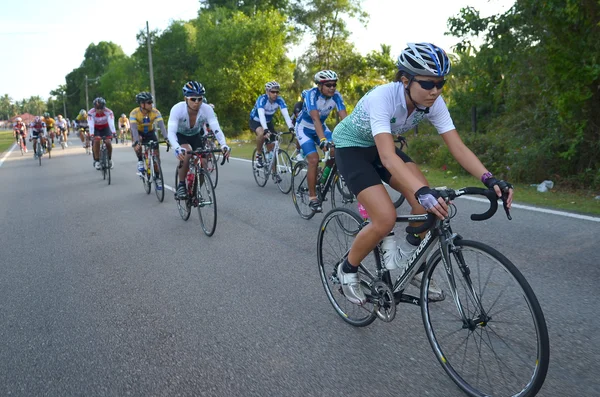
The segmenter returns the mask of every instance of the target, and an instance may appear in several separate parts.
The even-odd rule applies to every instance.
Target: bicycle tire
[[[175,191],[175,199],[179,214],[184,221],[186,221],[189,219],[191,212],[191,198],[187,198],[186,200],[181,200],[177,198],[177,194]],[[178,178],[178,168],[175,171],[175,189],[177,189],[179,181]]]
[[[154,189],[156,195],[159,202],[164,202],[164,182],[162,170],[159,159],[155,157],[153,160],[155,168],[158,168],[158,172],[152,169],[152,174],[155,188]]]
[[[281,180],[277,185],[279,189],[283,194],[287,194],[291,191],[292,187],[292,174],[293,168],[291,160],[287,152],[279,148],[276,160],[276,165],[275,167],[276,171],[275,175],[279,176]]]
[[[195,192],[198,203],[197,208],[201,226],[204,233],[209,237],[213,235],[216,229],[217,217],[217,201],[215,191],[208,171],[202,168],[196,173],[196,188]]]
[[[293,169],[292,176],[292,199],[295,207],[299,215],[304,219],[309,220],[316,214],[312,210],[309,205],[310,200],[309,195],[307,178],[308,168],[308,163],[305,161],[298,161]]]
[[[218,160],[215,155],[215,153],[209,153],[207,157],[207,164],[206,169],[211,176],[211,180],[213,184],[213,187],[216,189],[218,182]]]
[[[111,170],[110,163],[108,161],[110,160],[107,160],[107,165],[106,170],[108,182],[108,185],[112,184],[111,183]]]
[[[38,156],[39,166],[43,165],[41,159],[43,154],[43,150],[41,148],[41,144],[39,141],[36,146],[36,151],[38,154]]]
[[[435,355],[449,377],[469,396],[505,395],[518,396],[534,396],[543,385],[548,370],[550,351],[547,327],[541,307],[531,287],[515,265],[502,254],[485,244],[473,241],[455,239],[449,254],[449,265],[453,270],[457,295],[469,323],[464,323],[457,309],[457,303],[451,293],[450,280],[440,252],[436,252],[430,259],[422,277],[421,296],[421,312],[427,336]],[[446,282],[442,289],[450,294],[441,302],[428,301],[427,291],[436,268],[436,280],[440,279]],[[500,286],[513,289],[514,298],[509,300],[511,292],[503,291],[496,295],[492,290]],[[455,339],[460,347],[445,349],[446,343]],[[533,327],[533,333],[526,333],[523,325],[529,321]],[[504,330],[512,330],[515,339],[505,337]],[[487,317],[476,306],[479,299]],[[488,270],[490,264],[498,266],[499,270]],[[465,264],[466,273],[460,270],[459,263]],[[475,349],[470,354],[466,350],[471,346]],[[513,340],[517,346],[507,346]],[[509,355],[511,362],[503,362]],[[482,276],[478,283],[473,279]],[[439,343],[444,339],[444,347]],[[443,321],[452,324],[442,325]],[[482,354],[490,360],[486,361]],[[525,379],[515,379],[521,376]]]
[[[331,191],[331,199],[332,209],[337,208],[346,208],[352,210],[357,211],[357,200],[353,193],[349,189],[344,180],[339,173],[338,170],[334,176],[332,186],[330,187]]]
[[[346,322],[355,327],[363,327],[372,323],[377,317],[375,305],[369,301],[362,305],[356,305],[347,300],[343,293],[342,287],[337,277],[337,268],[342,265],[345,256],[349,250],[355,237],[358,233],[363,220],[355,213],[345,208],[337,208],[328,212],[324,217],[319,228],[317,244],[317,258],[320,277],[327,297],[337,314]],[[376,274],[381,265],[377,248],[361,263],[358,273],[361,284],[365,290],[365,294],[369,294],[373,280],[367,273]]]
[[[143,173],[140,178],[141,178],[143,185],[146,194],[150,194],[151,190],[151,177],[152,179],[151,171],[148,167],[150,166],[148,162],[144,161],[144,169]]]
[[[252,167],[254,178],[256,182],[259,187],[264,187],[268,181],[268,177],[265,160],[263,154],[263,167],[257,169],[256,158],[257,149],[254,149],[252,156]]]

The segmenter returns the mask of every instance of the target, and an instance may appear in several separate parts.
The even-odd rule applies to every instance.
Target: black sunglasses
[[[431,90],[435,87],[439,89],[442,89],[446,82],[446,80],[442,80],[438,82],[427,80],[421,80],[413,79],[413,81],[417,82],[421,87],[422,89],[427,90]]]
[[[332,88],[337,86],[337,83],[324,83],[323,85],[328,88]]]
[[[270,93],[279,94],[280,91],[270,91]]]
[[[143,104],[148,104],[152,105],[153,103],[153,101],[145,101],[147,102],[143,102]]]
[[[188,97],[187,99],[193,102],[203,101],[203,97]]]

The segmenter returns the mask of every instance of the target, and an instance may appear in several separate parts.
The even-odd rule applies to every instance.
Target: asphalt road
[[[30,154],[11,153],[0,168],[0,396],[463,396],[432,355],[417,306],[400,305],[393,323],[376,322],[362,330],[345,324],[334,312],[323,291],[316,264],[316,237],[321,214],[306,222],[297,215],[290,196],[281,194],[271,181],[262,189],[254,183],[249,162],[234,159],[219,170],[217,230],[210,239],[202,233],[196,211],[186,223],[180,218],[171,192],[167,191],[164,203],[159,203],[154,194],[146,195],[135,172],[135,158],[130,146],[115,148],[112,184],[108,187],[77,143],[65,150],[56,148],[50,161],[45,156],[41,168]],[[501,214],[479,224],[468,220],[468,214],[485,208],[481,203],[457,199],[459,211],[454,226],[464,237],[489,243],[510,258],[526,276],[542,305],[550,331],[551,361],[548,376],[539,396],[600,396],[596,360],[600,355],[599,285],[600,268],[595,249],[600,245],[600,223],[516,209],[510,222]],[[176,161],[172,153],[163,153],[163,170],[172,186]]]

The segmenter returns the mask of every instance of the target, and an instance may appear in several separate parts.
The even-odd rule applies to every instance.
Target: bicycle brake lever
[[[503,192],[502,195],[502,201],[503,207],[509,220],[512,220],[512,216],[510,214],[510,210],[507,206],[506,201],[508,194],[508,192]]]

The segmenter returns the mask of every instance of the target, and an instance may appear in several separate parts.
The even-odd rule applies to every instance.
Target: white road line
[[[0,167],[1,167],[6,159],[12,152],[17,146],[15,142],[12,147],[7,151],[0,161]]]

